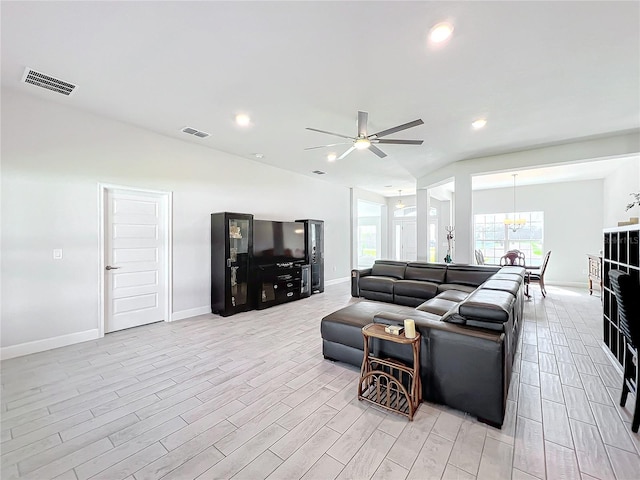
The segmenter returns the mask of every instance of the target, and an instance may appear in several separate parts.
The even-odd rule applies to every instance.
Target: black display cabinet
[[[324,223],[322,220],[304,219],[295,221],[305,223],[305,233],[306,255],[305,263],[310,264],[311,290],[312,293],[320,293],[324,291]]]
[[[253,291],[250,272],[253,244],[253,215],[224,212],[211,214],[211,305],[213,313],[227,316],[254,308]]]

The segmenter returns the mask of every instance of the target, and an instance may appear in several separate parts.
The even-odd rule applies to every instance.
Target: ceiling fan
[[[338,160],[342,160],[353,151],[356,149],[363,150],[367,149],[371,151],[379,157],[383,158],[387,156],[383,151],[378,148],[375,144],[391,144],[414,145],[421,145],[424,140],[410,140],[386,139],[380,138],[391,134],[417,126],[422,125],[424,122],[420,119],[372,134],[367,133],[368,112],[358,111],[357,126],[357,136],[354,137],[308,127],[305,129],[336,136],[351,140],[348,142],[338,143],[305,148],[305,150],[308,150],[352,143],[351,147],[338,157]]]

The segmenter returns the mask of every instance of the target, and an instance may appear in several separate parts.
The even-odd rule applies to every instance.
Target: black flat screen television
[[[282,222],[262,220],[254,220],[253,225],[253,254],[255,263],[259,265],[268,265],[293,262],[298,263],[302,263],[305,258],[305,246],[304,223],[298,222]]]

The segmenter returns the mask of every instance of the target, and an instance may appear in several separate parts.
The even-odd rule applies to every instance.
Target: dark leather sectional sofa
[[[500,428],[504,417],[513,361],[522,322],[524,299],[524,267],[502,267],[386,261],[377,260],[371,269],[352,270],[352,296],[367,299],[338,310],[322,319],[321,328],[324,358],[360,366],[363,358],[363,340],[361,328],[370,322],[402,325],[405,318],[413,318],[422,337],[421,343],[420,366],[424,400],[447,405],[474,415],[481,421]],[[374,340],[373,346],[374,354],[412,363],[411,350],[407,346]]]

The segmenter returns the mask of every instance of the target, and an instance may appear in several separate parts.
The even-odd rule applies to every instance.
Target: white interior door
[[[395,260],[404,261],[416,261],[417,257],[417,223],[415,219],[408,220],[406,219],[397,219],[394,221],[395,229],[394,241],[395,251]]]
[[[105,333],[165,320],[168,314],[167,301],[167,275],[168,261],[167,257],[168,225],[167,216],[168,202],[167,195],[116,189],[106,189],[105,266]]]

